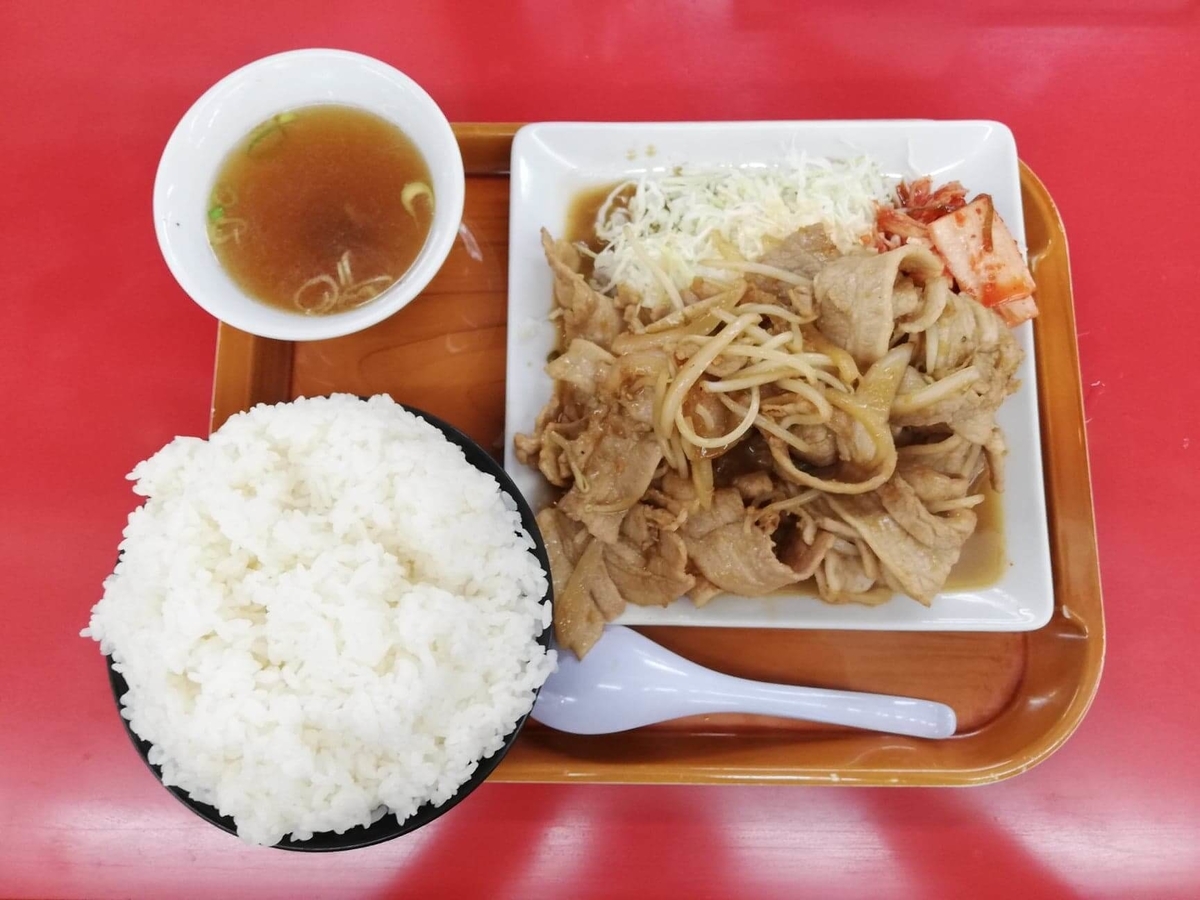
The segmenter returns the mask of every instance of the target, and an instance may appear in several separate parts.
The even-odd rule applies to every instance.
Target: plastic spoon
[[[606,734],[686,716],[719,713],[746,713],[798,719],[926,738],[947,738],[957,729],[954,710],[939,702],[875,694],[761,683],[715,672],[688,661],[627,627],[610,626],[582,662],[569,651],[559,650],[558,667],[542,688],[531,716],[551,728],[577,734]]]

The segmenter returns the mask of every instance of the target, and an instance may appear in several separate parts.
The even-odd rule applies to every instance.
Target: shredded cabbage
[[[606,293],[622,283],[642,294],[643,302],[653,304],[667,299],[663,274],[678,288],[688,287],[695,276],[729,277],[723,272],[698,265],[702,260],[720,257],[722,245],[735,248],[746,260],[758,259],[769,247],[772,239],[780,239],[800,228],[820,223],[826,226],[833,241],[844,251],[861,244],[861,237],[872,232],[877,203],[890,203],[890,186],[875,162],[866,157],[832,160],[801,155],[777,167],[718,168],[702,170],[682,168],[670,174],[650,173],[616,186],[599,210],[595,227],[597,237],[607,245],[595,257],[593,275],[595,288]]]

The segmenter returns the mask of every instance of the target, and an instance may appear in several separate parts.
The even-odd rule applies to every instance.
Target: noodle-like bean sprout
[[[914,392],[902,394],[897,394],[891,405],[891,413],[898,416],[912,413],[959,394],[980,379],[981,374],[973,365],[967,367]]]
[[[812,452],[812,447],[799,439],[788,430],[781,427],[769,418],[760,414],[756,416],[754,424],[759,430],[784,442],[801,452]],[[723,393],[716,395],[720,401],[726,405],[729,409],[739,415],[745,415],[747,410]]]
[[[840,521],[826,516],[816,518],[817,525],[822,529],[852,541],[859,539],[859,533],[852,527]]]
[[[800,509],[819,497],[821,492],[814,490],[808,490],[796,496],[773,502],[756,511],[755,516],[757,518],[776,513],[791,512],[814,523],[815,529],[815,523],[810,514]],[[805,540],[806,543],[811,544],[812,540]]]
[[[962,498],[938,501],[933,501],[926,504],[929,512],[934,513],[942,513],[960,509],[972,508],[984,502],[985,498],[984,494],[974,494]]]
[[[785,283],[800,286],[809,286],[812,280],[806,277],[775,266],[754,262],[719,259],[707,259],[698,263],[703,267],[732,270],[748,274],[762,275]]]
[[[678,432],[674,432],[670,435],[669,442],[672,457],[676,460],[676,470],[679,475],[686,477],[689,471],[689,464],[687,456],[684,450],[681,436]]]
[[[791,379],[781,379],[779,385],[807,401],[813,406],[816,422],[821,423],[828,422],[832,415],[832,406],[829,400],[819,391],[812,386],[804,382]],[[814,424],[810,422],[806,424]]]
[[[861,482],[849,482],[836,479],[823,479],[797,468],[791,458],[785,442],[776,437],[774,440],[768,437],[768,446],[776,464],[776,470],[782,477],[801,485],[818,489],[831,494],[862,494],[873,490],[886,482],[891,476],[895,467],[895,455],[894,450],[889,461],[886,457],[875,474]]]
[[[925,372],[930,375],[936,367],[939,345],[939,336],[938,327],[935,322],[929,326],[923,333],[924,346],[925,352]]]
[[[713,493],[713,471],[711,459],[701,458],[693,461],[691,467],[692,481],[697,493],[697,501],[700,509],[708,509],[711,505]]]
[[[756,387],[751,389],[750,405],[741,422],[728,433],[715,437],[704,437],[697,434],[682,413],[682,408],[676,413],[675,424],[682,436],[688,443],[703,449],[720,449],[731,445],[738,440],[753,426],[759,411],[760,401],[759,391]]]
[[[801,534],[803,542],[808,546],[812,546],[816,539],[819,530],[813,517],[805,510],[801,507],[794,509],[795,514],[802,520],[802,527]]]
[[[802,324],[803,320],[795,314],[781,307],[768,304],[752,303],[738,305],[738,312],[753,312],[762,315],[780,319],[795,324]]]
[[[782,370],[769,370],[750,375],[744,375],[740,377],[703,382],[701,386],[705,390],[712,393],[724,393],[742,391],[755,386],[779,382],[780,376],[790,374]]]
[[[676,415],[687,393],[701,376],[705,368],[743,331],[759,319],[754,313],[738,317],[691,357],[670,385],[664,398],[659,418],[657,423],[660,433],[669,434]]]

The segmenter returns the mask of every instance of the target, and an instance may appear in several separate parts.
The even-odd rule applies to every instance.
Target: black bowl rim
[[[342,833],[319,832],[303,842],[286,837],[271,848],[302,852],[332,852],[357,849],[382,843],[412,832],[437,819],[458,805],[487,779],[507,754],[532,712],[532,708],[522,716],[496,752],[481,760],[469,779],[442,805],[426,803],[401,823],[390,812],[368,826],[356,826]],[[401,407],[431,424],[462,450],[469,464],[495,478],[501,490],[515,501],[523,526],[534,542],[533,552],[546,574],[547,586],[543,602],[553,603],[553,588],[547,551],[532,510],[502,465],[477,443],[456,427],[435,416],[417,408],[398,403]],[[105,656],[109,681],[122,725],[141,758],[157,779],[177,800],[205,821],[236,837],[236,825],[231,817],[221,815],[215,807],[195,800],[180,787],[162,784],[162,769],[149,761],[150,744],[135,733],[122,713],[121,699],[128,690],[128,685],[122,675],[114,669],[112,656]],[[552,627],[546,626],[537,642],[550,650]],[[534,693],[534,705],[541,690],[540,685]]]

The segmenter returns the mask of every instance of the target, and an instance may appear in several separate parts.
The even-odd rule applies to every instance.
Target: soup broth
[[[401,279],[425,245],[432,223],[434,199],[428,165],[413,142],[395,125],[365,110],[337,105],[318,105],[281,113],[256,128],[231,151],[221,167],[211,193],[208,211],[208,236],[216,256],[227,273],[246,294],[268,305],[305,315],[324,315],[346,311],[372,301]]]

